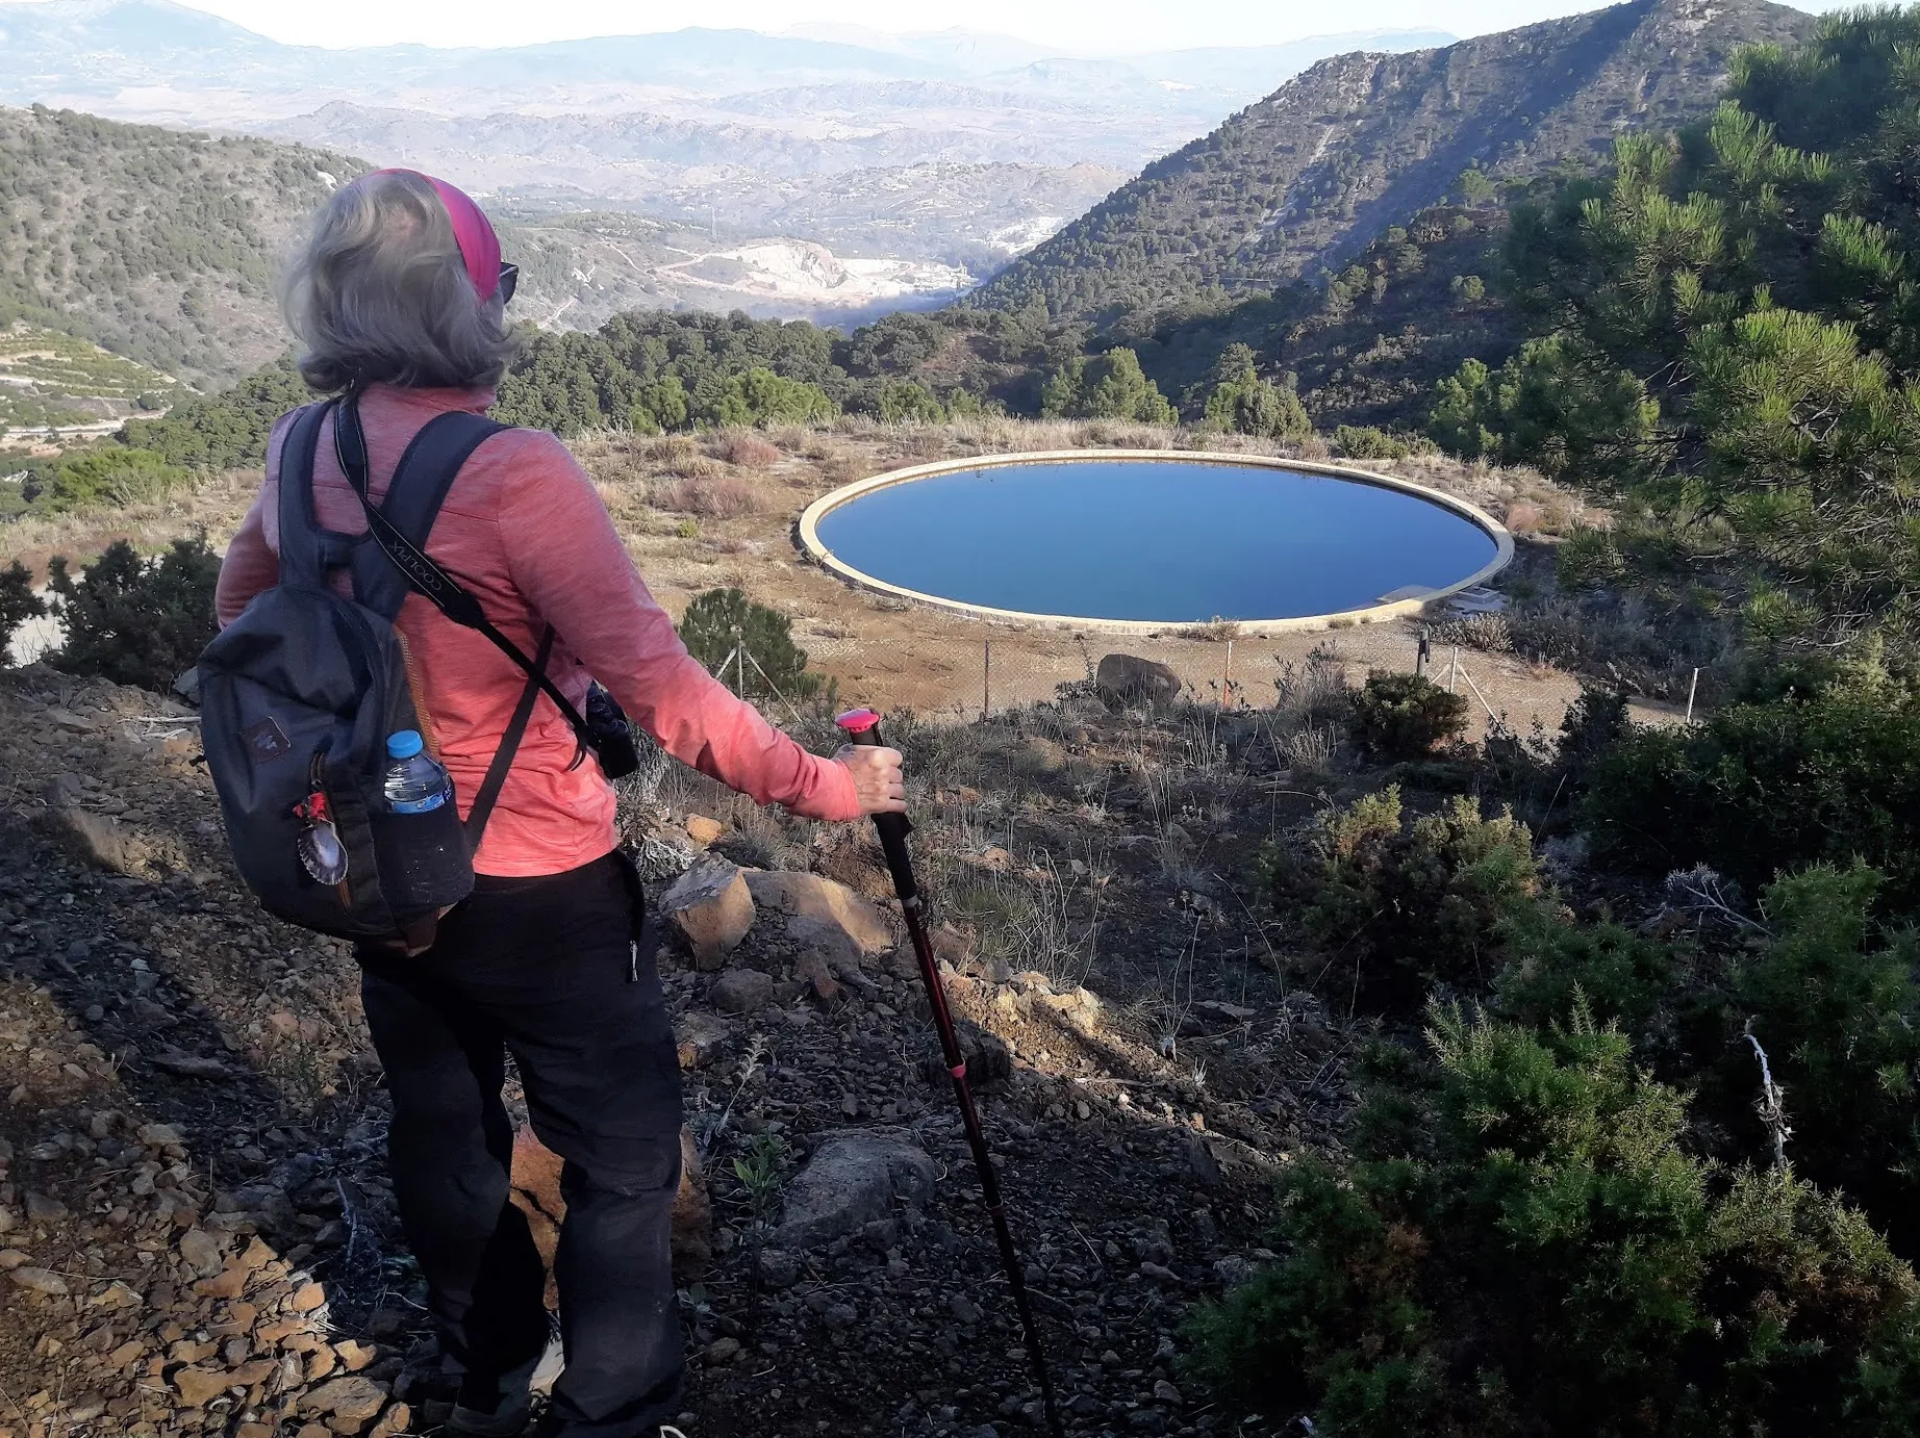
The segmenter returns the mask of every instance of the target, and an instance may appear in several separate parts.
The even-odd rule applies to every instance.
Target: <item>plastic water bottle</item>
[[[446,770],[425,750],[421,735],[415,730],[400,730],[387,739],[388,764],[383,777],[383,791],[388,811],[397,814],[420,814],[440,809],[453,800],[452,782]]]

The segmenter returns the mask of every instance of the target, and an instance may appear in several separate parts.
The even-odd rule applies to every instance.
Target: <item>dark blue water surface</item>
[[[1176,622],[1301,617],[1367,607],[1408,586],[1438,588],[1463,581],[1496,555],[1495,541],[1484,529],[1449,509],[1404,492],[1320,475],[1211,462],[1092,459],[1018,464],[959,471],[881,488],[830,511],[817,525],[821,541],[840,559],[876,579],[944,598],[1010,610],[1098,618]]]

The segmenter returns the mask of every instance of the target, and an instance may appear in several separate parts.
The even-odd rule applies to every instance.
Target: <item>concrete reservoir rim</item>
[[[821,539],[817,527],[828,513],[872,491],[940,475],[1016,465],[1097,461],[1140,461],[1220,464],[1320,475],[1402,492],[1451,511],[1483,530],[1496,544],[1494,557],[1474,573],[1449,585],[1347,611],[1319,615],[1233,621],[1242,635],[1271,635],[1327,629],[1417,615],[1430,603],[1486,582],[1509,564],[1515,551],[1511,534],[1498,520],[1464,499],[1402,478],[1341,466],[1275,457],[1188,450],[1109,450],[1101,449],[998,454],[941,461],[894,470],[845,485],[812,502],[802,514],[797,525],[798,542],[807,555],[848,582],[863,589],[976,617],[1104,632],[1146,634],[1207,622],[1190,618],[1150,621],[1089,617],[1010,610],[960,601],[899,586],[868,574],[842,561]]]

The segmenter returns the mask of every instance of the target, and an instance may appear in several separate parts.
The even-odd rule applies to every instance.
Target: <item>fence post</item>
[[[1424,677],[1426,673],[1431,651],[1431,630],[1423,626],[1417,643],[1415,677]]]
[[[1451,659],[1447,689],[1449,693],[1455,692],[1456,681],[1459,670],[1458,659],[1459,649],[1457,645],[1452,647]]]
[[[1232,702],[1232,681],[1231,676],[1234,640],[1229,638],[1226,643],[1226,654],[1223,674],[1222,697],[1223,707],[1230,707]]]
[[[990,708],[991,640],[983,640],[983,671],[981,719],[985,720],[989,716]]]
[[[1700,670],[1697,666],[1693,668],[1686,709],[1685,722],[1691,723],[1693,715],[1697,690],[1697,683]]]

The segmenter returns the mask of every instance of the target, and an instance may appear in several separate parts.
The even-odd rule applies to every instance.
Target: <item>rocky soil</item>
[[[440,1415],[417,1275],[398,1238],[383,1158],[385,1096],[361,1027],[354,970],[344,948],[265,919],[232,879],[191,712],[155,696],[30,668],[0,677],[0,1438],[383,1435],[431,1430]],[[915,762],[920,853],[941,922],[939,946],[1071,1431],[1082,1434],[1242,1432],[1182,1382],[1183,1315],[1258,1262],[1271,1174],[1300,1148],[1334,1141],[1350,1034],[1288,977],[1229,860],[1286,817],[1280,740],[1208,735],[1211,770],[1178,789],[1148,758],[1149,725],[1089,706],[1089,718],[896,732]],[[682,1425],[688,1435],[1015,1435],[1036,1425],[1037,1401],[944,1071],[933,1059],[921,990],[867,834],[770,819],[679,773],[624,810],[657,887],[662,966],[678,1018],[690,1140],[706,1181],[684,1208],[682,1300],[693,1369]],[[1193,740],[1179,724],[1165,735],[1169,765]]]

